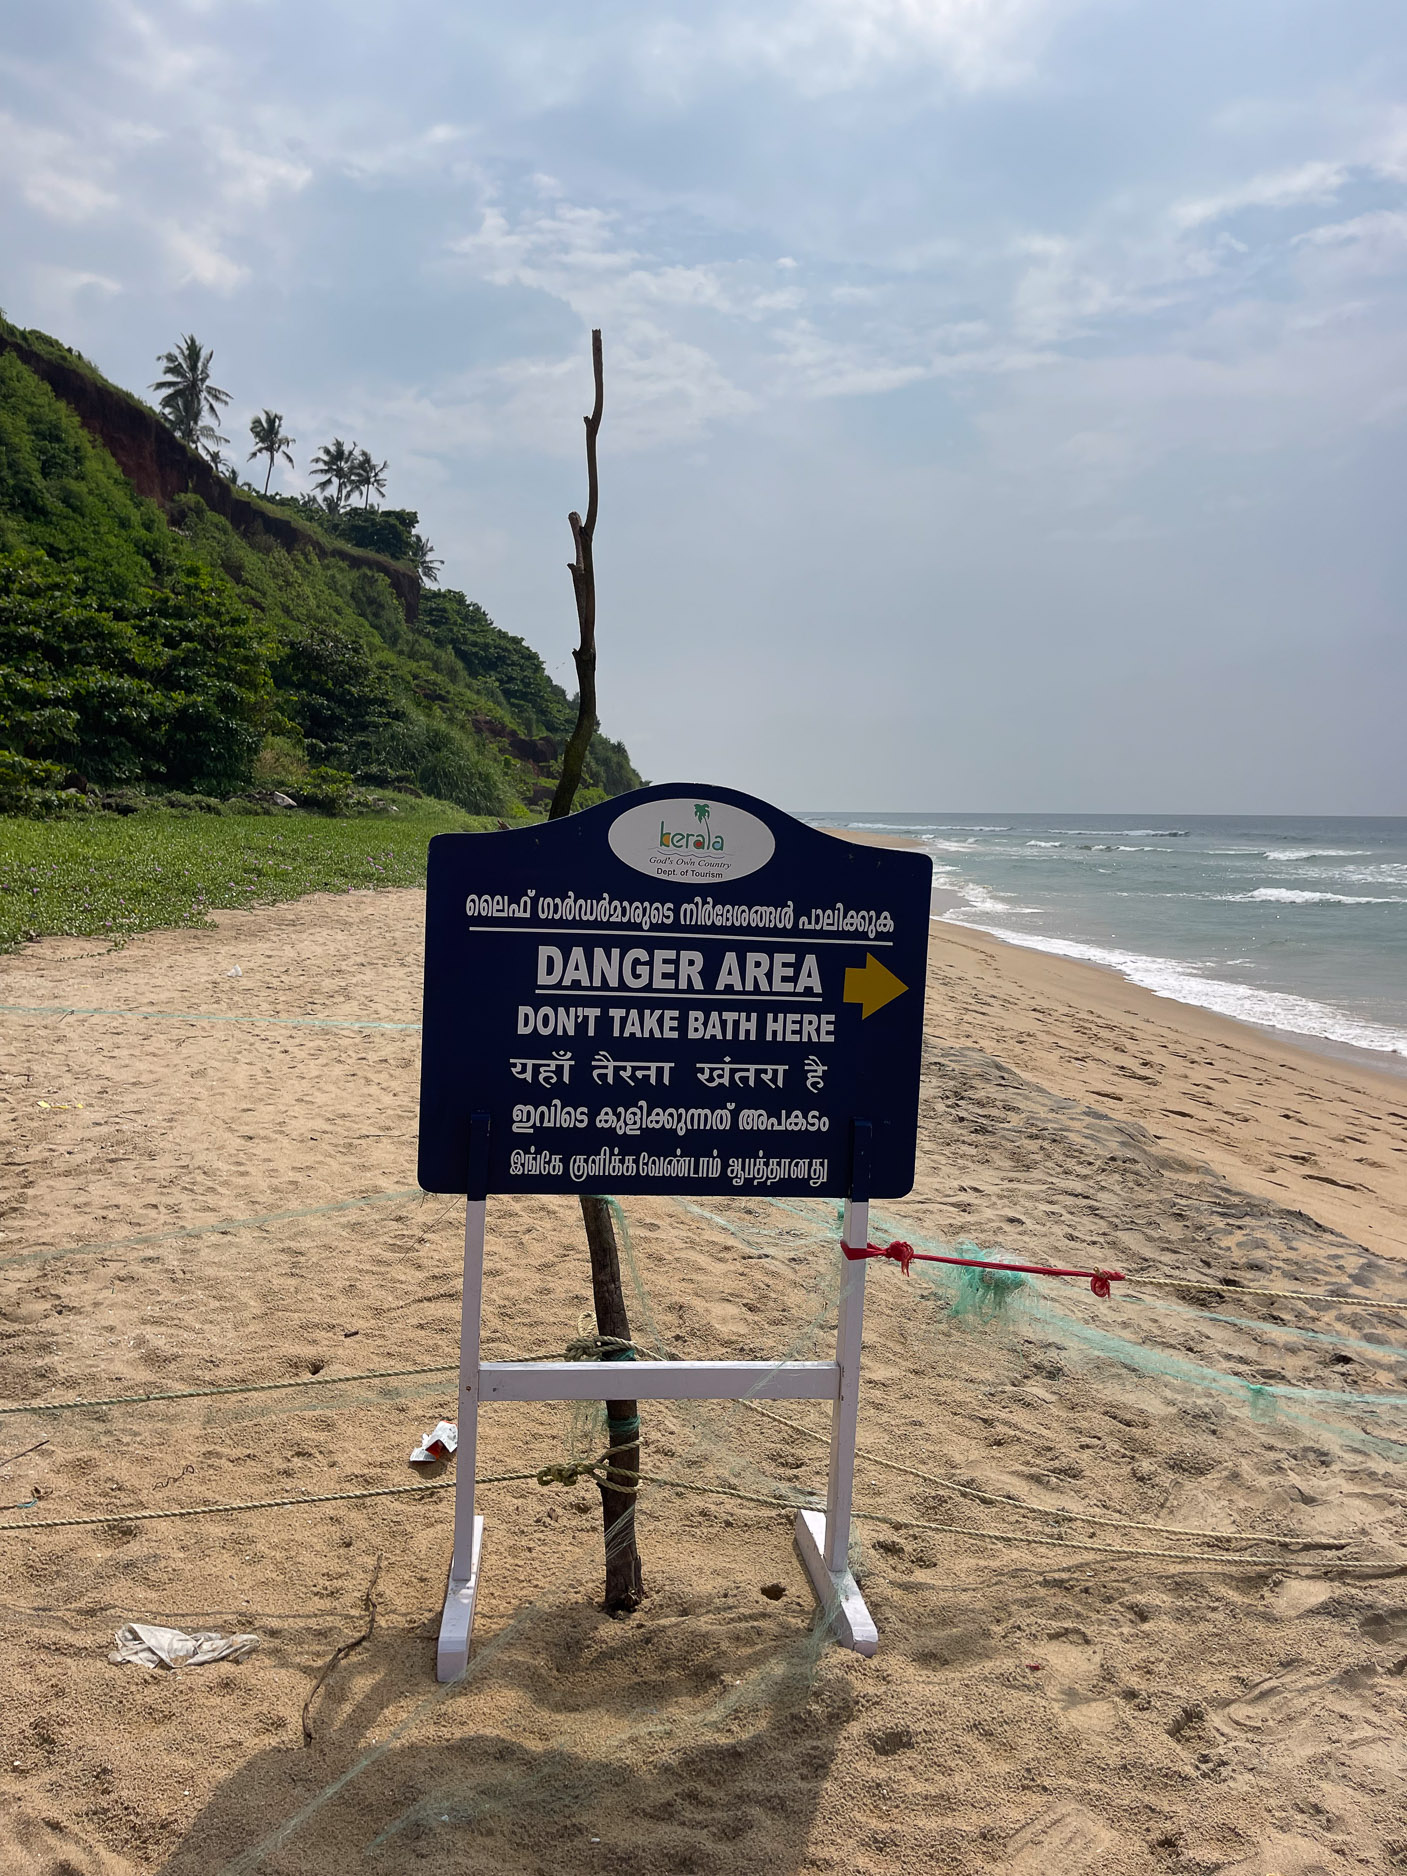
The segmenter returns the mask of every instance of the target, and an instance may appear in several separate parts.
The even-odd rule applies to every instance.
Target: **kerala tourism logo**
[[[725,836],[714,831],[711,825],[711,806],[707,803],[695,802],[694,807],[695,822],[706,830],[702,834],[696,830],[679,831],[668,828],[664,819],[660,820],[659,847],[671,850],[686,848],[692,851],[723,853],[726,848]]]
[[[612,824],[608,838],[612,850],[628,867],[664,880],[712,882],[745,877],[768,863],[776,846],[770,829],[756,815],[724,803],[688,796],[645,803],[626,810]]]

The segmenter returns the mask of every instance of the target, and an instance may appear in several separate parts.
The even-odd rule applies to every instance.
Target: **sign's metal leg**
[[[836,1360],[840,1370],[840,1391],[833,1407],[827,1493],[827,1529],[826,1564],[833,1574],[847,1568],[853,1497],[853,1482],[867,1262],[845,1262],[838,1311]],[[868,1202],[846,1201],[843,1218],[843,1242],[861,1247],[868,1242]]]
[[[865,1261],[845,1262],[838,1317],[836,1358],[839,1371],[839,1391],[833,1407],[826,1512],[799,1511],[794,1532],[796,1547],[828,1623],[840,1644],[864,1655],[874,1655],[878,1644],[877,1630],[849,1568],[848,1552],[851,1520],[866,1271]],[[857,1246],[868,1243],[868,1201],[846,1201],[842,1233],[843,1242]]]
[[[480,1398],[480,1339],[486,1200],[471,1198],[467,1201],[461,1331],[461,1352],[456,1465],[454,1546],[437,1648],[437,1678],[441,1683],[457,1678],[466,1668],[479,1579],[484,1519],[475,1513],[475,1479],[478,1413]]]

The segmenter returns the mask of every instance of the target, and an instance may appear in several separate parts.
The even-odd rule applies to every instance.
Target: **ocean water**
[[[1260,1026],[1379,1055],[1383,1066],[1407,1065],[1407,818],[1231,817],[1131,815],[873,814],[852,817],[814,812],[801,819],[919,839],[934,857],[934,917],[983,929],[1013,943],[1103,965],[1157,994]]]

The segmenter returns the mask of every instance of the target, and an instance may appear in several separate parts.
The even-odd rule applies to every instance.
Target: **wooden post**
[[[612,1613],[629,1612],[638,1606],[643,1593],[641,1567],[635,1536],[636,1487],[630,1482],[638,1476],[640,1465],[638,1400],[622,1398],[606,1402],[610,1476],[616,1483],[601,1487],[605,1550],[605,1608]],[[609,1207],[605,1198],[583,1195],[580,1202],[591,1256],[593,1296],[599,1335],[629,1342],[630,1328],[624,1302],[616,1241]],[[625,1350],[618,1359],[632,1360],[634,1350]]]
[[[576,554],[569,564],[578,614],[579,642],[573,653],[578,679],[578,716],[564,752],[562,771],[547,818],[559,818],[570,813],[597,722],[595,629],[594,534],[598,508],[597,438],[602,417],[604,396],[602,334],[598,328],[592,332],[594,400],[592,413],[585,418],[588,482],[588,500],[585,521],[575,510],[568,516]]]
[[[569,564],[578,614],[579,642],[573,653],[578,679],[578,717],[564,752],[562,771],[547,818],[561,818],[571,812],[597,722],[595,625],[594,536],[599,500],[597,442],[604,406],[602,333],[596,328],[592,333],[594,401],[591,414],[585,418],[588,499],[585,520],[575,510],[568,516],[576,554]],[[605,1607],[609,1613],[627,1613],[637,1608],[643,1595],[641,1566],[635,1536],[635,1491],[615,1483],[601,1487],[605,1548]],[[618,1249],[609,1207],[604,1198],[582,1195],[580,1202],[590,1256],[594,1305],[599,1335],[629,1343],[631,1334],[620,1277]],[[639,1474],[639,1417],[635,1400],[622,1399],[606,1402],[610,1474],[616,1482]]]

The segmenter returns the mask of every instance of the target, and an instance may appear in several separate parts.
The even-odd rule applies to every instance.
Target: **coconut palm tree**
[[[434,551],[432,545],[417,533],[412,536],[412,548],[411,559],[420,580],[425,583],[437,584],[443,562],[432,557]]]
[[[297,440],[283,432],[283,414],[274,412],[266,407],[260,415],[251,419],[249,428],[255,444],[246,460],[251,460],[260,455],[269,457],[264,492],[267,496],[273,466],[280,457],[293,466],[291,447]]]
[[[388,461],[377,464],[366,449],[356,449],[353,456],[351,472],[347,480],[348,492],[354,495],[360,491],[363,495],[363,506],[368,508],[371,492],[383,498],[386,491],[386,472],[389,466]]]
[[[333,506],[340,510],[347,487],[351,480],[358,451],[355,443],[349,447],[341,438],[334,438],[331,444],[322,447],[312,458],[311,467],[322,473],[313,486],[321,492],[333,489]]]
[[[210,449],[229,441],[213,427],[222,407],[230,401],[230,394],[211,383],[212,348],[204,348],[193,334],[183,335],[178,347],[159,356],[158,362],[166,374],[149,387],[162,393],[158,405],[169,427],[189,446],[210,453]]]

